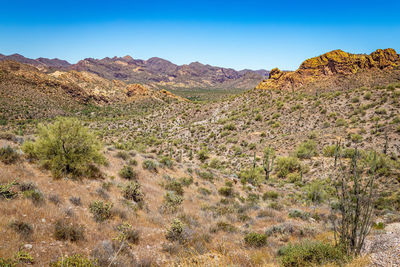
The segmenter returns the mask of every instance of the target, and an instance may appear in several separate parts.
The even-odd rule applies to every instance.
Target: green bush
[[[240,180],[242,184],[250,183],[250,184],[254,185],[258,185],[262,183],[265,179],[265,174],[263,168],[259,167],[255,167],[257,168],[249,168],[240,172],[239,175]]]
[[[157,170],[157,163],[151,160],[147,160],[143,161],[142,167],[147,170],[156,172]]]
[[[16,263],[13,259],[5,258],[0,257],[0,266],[3,267],[16,267],[17,265],[17,261]]]
[[[165,188],[166,190],[175,192],[177,194],[182,196],[184,193],[184,191],[181,183],[175,180],[170,180],[165,186]]]
[[[128,153],[124,151],[118,151],[116,155],[116,157],[120,158],[124,160],[126,160],[130,157]]]
[[[25,222],[17,220],[14,220],[10,222],[9,227],[19,234],[23,239],[30,239],[31,236],[33,232],[33,227],[29,224]]]
[[[246,244],[247,245],[253,247],[262,247],[266,245],[267,243],[267,235],[262,233],[258,233],[252,232],[245,235],[244,240]]]
[[[11,147],[9,146],[4,147],[0,148],[0,161],[1,161],[6,164],[11,164],[16,162],[20,157],[18,153]]]
[[[227,197],[229,197],[233,196],[234,191],[232,187],[226,186],[222,186],[224,187],[221,187],[218,191],[220,195]]]
[[[126,199],[135,201],[137,203],[142,203],[144,199],[144,195],[141,189],[141,187],[139,183],[133,181],[129,183],[122,189],[123,193],[123,197]]]
[[[173,166],[173,162],[171,158],[166,156],[165,156],[161,158],[159,162],[164,166],[169,167],[167,168],[172,168]]]
[[[84,227],[76,224],[65,223],[65,222],[61,220],[58,220],[55,225],[55,229],[54,234],[56,240],[67,240],[73,242],[84,239]]]
[[[334,145],[328,145],[323,148],[323,155],[326,157],[333,157],[335,156],[335,152],[337,148],[336,147],[338,146]],[[340,147],[338,148],[340,149]],[[338,151],[340,152],[340,150]]]
[[[202,162],[204,162],[209,158],[208,151],[206,148],[205,148],[201,149],[201,150],[197,152],[197,158]]]
[[[347,260],[347,256],[343,250],[328,243],[323,242],[319,241],[305,241],[295,244],[290,244],[282,248],[278,252],[281,258],[281,262],[284,267],[299,267],[318,266],[329,263],[335,263],[340,265]]]
[[[59,177],[65,174],[70,174],[74,176],[88,176],[92,174],[94,164],[105,164],[105,158],[101,152],[102,148],[100,143],[93,134],[76,119],[68,118],[57,118],[53,124],[46,125],[39,125],[37,139],[34,143],[26,142],[23,147],[24,152],[33,157],[39,159],[40,164],[51,171],[55,177]]]
[[[181,205],[183,201],[183,197],[179,195],[178,196],[175,192],[169,191],[164,195],[164,202],[161,208],[162,211],[164,212],[175,213],[178,209],[180,205]]]
[[[272,199],[276,199],[280,196],[279,195],[277,192],[273,191],[268,191],[264,193],[262,197],[264,199],[262,200]]]
[[[9,182],[4,184],[0,184],[0,198],[9,199],[10,199],[14,198],[17,194],[17,192],[11,189],[16,185],[17,185],[17,182],[13,181],[14,182]]]
[[[336,126],[338,127],[347,126],[347,124],[346,120],[342,118],[338,118],[336,121]]]
[[[315,141],[311,140],[308,140],[308,141],[301,143],[297,148],[295,152],[295,154],[298,158],[303,159],[308,159],[312,157],[317,155],[316,146],[316,145]]]
[[[119,234],[116,239],[117,240],[120,242],[126,242],[129,244],[138,244],[139,242],[139,231],[133,229],[132,225],[128,224],[129,223],[125,223],[118,226],[117,227],[118,232],[119,230]]]
[[[101,266],[96,262],[98,261],[91,260],[79,254],[74,254],[76,255],[60,257],[57,262],[52,262],[49,267],[96,267]]]
[[[167,240],[172,241],[177,241],[181,242],[184,241],[184,232],[185,224],[178,219],[174,219],[169,228],[167,231],[165,236]]]
[[[89,205],[89,209],[92,214],[93,214],[94,218],[97,222],[102,222],[110,218],[111,218],[112,215],[111,210],[113,206],[113,204],[111,203],[105,203],[101,201],[94,201]]]
[[[319,181],[313,181],[309,183],[308,183],[304,189],[306,193],[306,199],[314,203],[318,203],[317,204],[321,203],[326,199],[327,195],[325,187],[323,183]]]
[[[278,177],[284,178],[290,173],[291,173],[302,170],[301,169],[301,165],[297,157],[279,157],[277,160],[276,166],[276,170]]]
[[[122,178],[130,180],[136,180],[138,177],[138,175],[136,171],[134,171],[132,167],[128,165],[125,165],[119,172],[119,174]]]

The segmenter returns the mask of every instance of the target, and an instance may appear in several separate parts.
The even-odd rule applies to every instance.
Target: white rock
[[[25,244],[24,247],[26,249],[32,249],[33,245],[31,244]]]

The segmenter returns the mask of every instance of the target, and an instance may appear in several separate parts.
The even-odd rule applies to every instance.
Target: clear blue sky
[[[146,0],[136,1],[110,0],[106,1],[96,0],[44,1],[0,0],[0,53],[5,54],[19,53],[31,58],[44,57],[65,59],[73,63],[87,57],[102,58],[108,56],[123,56],[128,54],[135,58],[146,59],[155,56],[164,58],[180,65],[196,61],[213,65],[236,68],[269,69],[277,66],[282,69],[296,69],[304,59],[335,49],[356,53],[369,53],[378,48],[392,47],[400,52],[400,1],[342,1],[258,1],[254,0],[208,1],[173,1]]]

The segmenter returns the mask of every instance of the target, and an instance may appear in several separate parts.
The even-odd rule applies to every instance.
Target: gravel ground
[[[385,231],[372,236],[366,241],[364,251],[363,249],[363,254],[370,254],[371,260],[371,266],[388,267],[400,266],[400,223],[394,223],[386,226]]]

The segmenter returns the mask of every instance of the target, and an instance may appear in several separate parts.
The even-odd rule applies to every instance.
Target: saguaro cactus
[[[266,180],[269,180],[270,173],[272,172],[273,168],[274,161],[275,157],[272,155],[271,150],[269,145],[268,148],[268,149],[265,155],[263,163],[263,167],[266,174]]]
[[[337,163],[338,157],[339,159],[340,149],[340,140],[339,140],[336,142],[334,156],[335,156],[334,167],[336,170]]]
[[[386,156],[387,155],[388,145],[388,136],[386,132],[385,134],[385,143],[383,152]]]

